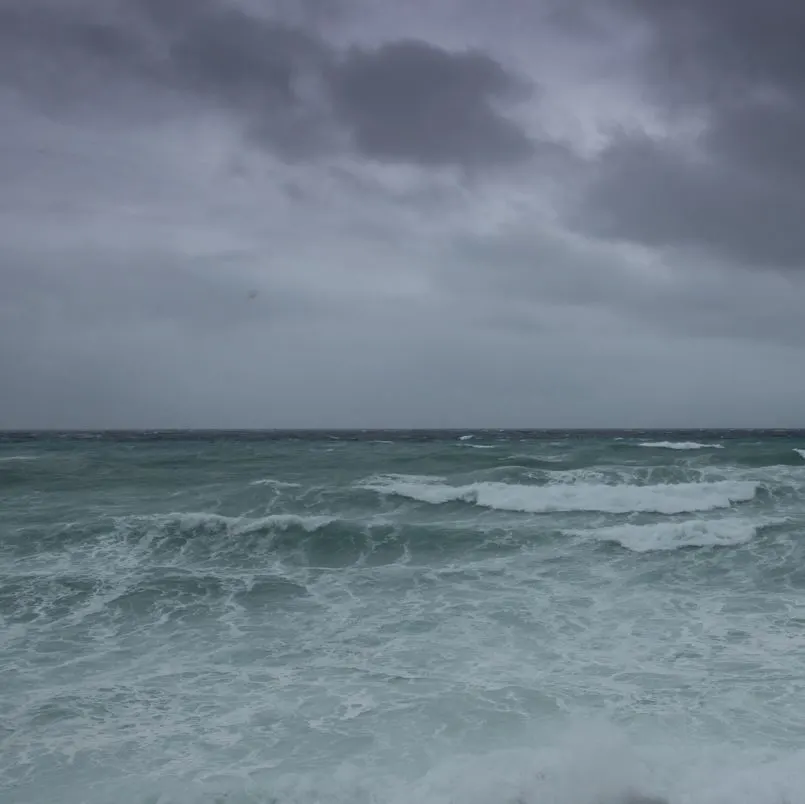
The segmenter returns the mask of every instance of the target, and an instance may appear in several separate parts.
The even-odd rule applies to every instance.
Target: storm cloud
[[[582,203],[580,226],[597,235],[632,240],[659,247],[698,249],[750,267],[775,267],[799,270],[805,267],[805,243],[800,222],[805,211],[805,55],[801,46],[805,30],[805,10],[797,4],[779,0],[765,5],[751,0],[684,0],[674,3],[645,3],[617,0],[611,8],[643,29],[645,45],[635,73],[654,107],[667,121],[690,129],[687,138],[648,137],[642,132],[628,132],[618,137],[601,153],[590,191]]]
[[[128,3],[36,4],[15,0],[0,10],[0,57],[5,83],[25,96],[32,96],[53,108],[74,106],[101,114],[120,114],[118,93],[123,92],[130,108],[141,109],[160,92],[169,94],[161,108],[166,117],[173,112],[166,101],[207,105],[233,114],[258,143],[289,156],[310,155],[349,143],[368,157],[428,164],[471,165],[510,163],[530,157],[534,146],[527,134],[499,108],[507,101],[525,100],[528,84],[487,54],[465,50],[451,51],[417,40],[390,41],[375,48],[352,47],[342,51],[324,41],[314,30],[269,14],[254,13],[225,0],[184,1],[132,0]]]
[[[805,210],[805,98],[804,13],[793,4],[686,0],[672,4],[616,0],[567,4],[507,0],[494,7],[472,0],[431,4],[250,0],[5,0],[0,15],[0,427],[740,426],[800,424],[805,392],[805,238],[800,220]]]
[[[354,131],[356,144],[364,153],[382,159],[408,159],[429,164],[459,164],[510,163],[527,159],[535,147],[519,126],[499,114],[492,103],[525,89],[500,64],[486,54],[467,52],[451,53],[423,42],[403,41],[386,44],[373,51],[353,49],[334,73],[332,82],[336,107]]]

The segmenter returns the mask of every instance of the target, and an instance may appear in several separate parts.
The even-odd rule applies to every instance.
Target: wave
[[[796,453],[805,460],[805,449],[801,449],[795,448],[794,451]]]
[[[280,561],[284,567],[339,568],[358,564],[385,565],[405,561],[411,549],[426,552],[443,549],[446,545],[475,540],[477,536],[466,529],[458,530],[445,529],[442,523],[397,522],[381,514],[355,518],[321,515],[276,514],[255,518],[240,518],[200,512],[123,518],[118,521],[115,530],[103,540],[102,557],[106,563],[123,553],[123,560],[134,566],[150,565],[226,571],[244,571],[274,565]]]
[[[659,442],[643,442],[639,444],[640,447],[651,448],[660,448],[665,449],[684,450],[715,449],[722,449],[725,447],[721,444],[709,444],[690,441],[680,442],[661,441]]]
[[[682,548],[699,547],[720,547],[737,546],[751,542],[765,523],[755,524],[739,518],[727,518],[719,520],[696,520],[638,525],[625,524],[620,526],[606,527],[588,531],[579,531],[577,535],[585,535],[601,541],[615,543],[631,551],[640,553],[659,551],[669,551]]]
[[[291,514],[274,514],[261,517],[232,517],[206,512],[186,512],[166,514],[122,517],[115,519],[114,540],[122,539],[128,548],[136,545],[139,555],[129,554],[134,561],[138,562],[147,556],[179,565],[225,561],[246,564],[275,555],[277,550],[284,546],[293,549],[307,537],[323,531],[337,521],[335,517]]]
[[[425,478],[407,479],[402,476],[386,476],[364,482],[362,487],[380,494],[400,497],[436,505],[454,502],[462,502],[497,510],[530,513],[567,512],[580,511],[619,514],[638,512],[669,514],[704,511],[731,507],[734,503],[747,502],[754,498],[759,488],[759,484],[748,481],[720,481],[705,483],[684,483],[644,486],[580,483],[569,485],[540,486],[490,482],[480,482],[459,486],[448,485],[441,482],[423,482]]]

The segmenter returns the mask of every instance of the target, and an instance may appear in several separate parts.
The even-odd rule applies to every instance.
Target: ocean
[[[4,804],[242,804],[618,804],[634,793],[661,798],[673,804],[805,804],[805,431],[567,432],[477,430],[473,431],[7,433],[0,435],[0,801]]]

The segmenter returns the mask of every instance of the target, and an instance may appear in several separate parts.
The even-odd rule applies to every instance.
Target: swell
[[[6,549],[6,557],[20,566],[37,566],[37,572],[26,573],[29,583],[40,577],[57,583],[65,563],[85,569],[93,578],[112,579],[147,566],[181,572],[190,569],[217,575],[234,572],[249,575],[278,565],[323,569],[349,566],[388,564],[403,561],[415,550],[421,556],[464,549],[485,540],[488,530],[476,522],[398,520],[371,513],[362,517],[346,517],[282,514],[259,517],[228,517],[213,513],[196,512],[124,517],[72,525],[39,535],[33,528],[26,531],[17,551]],[[9,581],[21,575],[8,575]]]

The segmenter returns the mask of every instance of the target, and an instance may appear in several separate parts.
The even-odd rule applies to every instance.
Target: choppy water
[[[617,801],[630,789],[688,804],[799,804],[805,801],[805,432],[553,433],[480,431],[472,433],[192,434],[0,435],[0,801],[12,803],[229,802],[427,804],[588,804]]]

